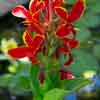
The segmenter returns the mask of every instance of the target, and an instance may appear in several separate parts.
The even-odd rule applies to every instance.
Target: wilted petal
[[[17,58],[16,59],[27,57],[27,56],[30,52],[29,48],[25,48],[19,47],[20,48],[16,48],[8,50],[8,54],[13,58]]]
[[[73,22],[79,19],[82,15],[86,7],[85,6],[85,0],[76,0],[76,1],[69,14],[68,20],[69,22]]]
[[[28,11],[24,6],[16,6],[16,7],[12,9],[12,14],[17,17],[24,18],[31,18],[32,17]]]
[[[55,7],[55,9],[57,13],[62,19],[67,20],[68,16],[68,14],[67,10],[61,7]]]

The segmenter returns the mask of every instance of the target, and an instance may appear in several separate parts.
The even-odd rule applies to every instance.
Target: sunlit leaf
[[[98,67],[98,63],[94,55],[91,55],[93,54],[87,51],[88,50],[80,49],[75,49],[77,50],[73,50],[74,62],[68,67],[66,67],[66,69],[73,73],[75,75],[80,77],[81,75],[82,77],[84,72],[89,70],[93,71],[97,71]]]
[[[74,79],[64,80],[63,79],[62,84],[64,87],[63,88],[67,90],[74,91],[78,90],[83,87],[93,82],[91,81],[93,80],[81,78],[76,78]]]
[[[63,100],[64,96],[67,96],[70,92],[66,90],[58,88],[55,88],[49,91],[44,95],[44,99],[42,100]]]

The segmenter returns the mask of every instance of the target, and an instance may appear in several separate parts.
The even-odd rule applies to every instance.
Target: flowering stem
[[[30,85],[32,92],[32,97],[33,99],[31,100],[42,100],[42,98],[39,92],[39,88],[40,90],[39,85],[39,84],[37,80],[37,75],[39,68],[36,67],[32,65],[30,67]]]

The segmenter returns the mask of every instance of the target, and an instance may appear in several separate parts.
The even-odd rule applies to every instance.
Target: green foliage
[[[96,59],[95,56],[92,55],[91,52],[88,51],[84,49],[75,49],[77,50],[73,50],[74,61],[73,62],[69,67],[66,67],[66,69],[73,73],[75,76],[80,76],[78,77],[83,76],[84,72],[91,70],[91,71],[95,71],[96,72],[98,68],[98,64]]]
[[[62,87],[63,88],[67,90],[70,91],[74,91],[78,90],[83,87],[93,82],[91,81],[93,80],[82,78],[73,78],[75,79],[70,79],[61,81]],[[63,86],[64,86],[65,87],[63,87]]]
[[[54,100],[52,99],[57,100],[63,100],[64,96],[70,95],[69,94],[73,91],[75,91],[91,83],[92,81],[88,79],[78,78],[74,78],[76,79],[65,80],[61,81],[61,88],[54,88],[50,90],[46,93],[44,95],[44,99],[42,100]]]
[[[9,89],[12,94],[16,94],[19,95],[25,93],[23,92],[27,92],[31,91],[31,88],[30,87],[28,78],[22,76],[14,75],[3,75],[5,76],[0,76],[0,81],[1,79],[0,83],[0,87],[4,87],[5,89],[5,87]]]
[[[93,51],[95,55],[99,60],[100,58],[100,44],[96,44],[93,49]]]
[[[68,95],[70,92],[63,89],[55,88],[47,92],[44,96],[43,100],[63,100],[64,96]]]

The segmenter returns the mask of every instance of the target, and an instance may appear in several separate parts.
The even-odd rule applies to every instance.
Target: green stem
[[[39,92],[39,84],[37,80],[37,78],[38,68],[34,66],[30,66],[30,78],[29,76],[30,85],[32,92],[32,97],[33,99],[31,100],[42,100],[42,98]]]

